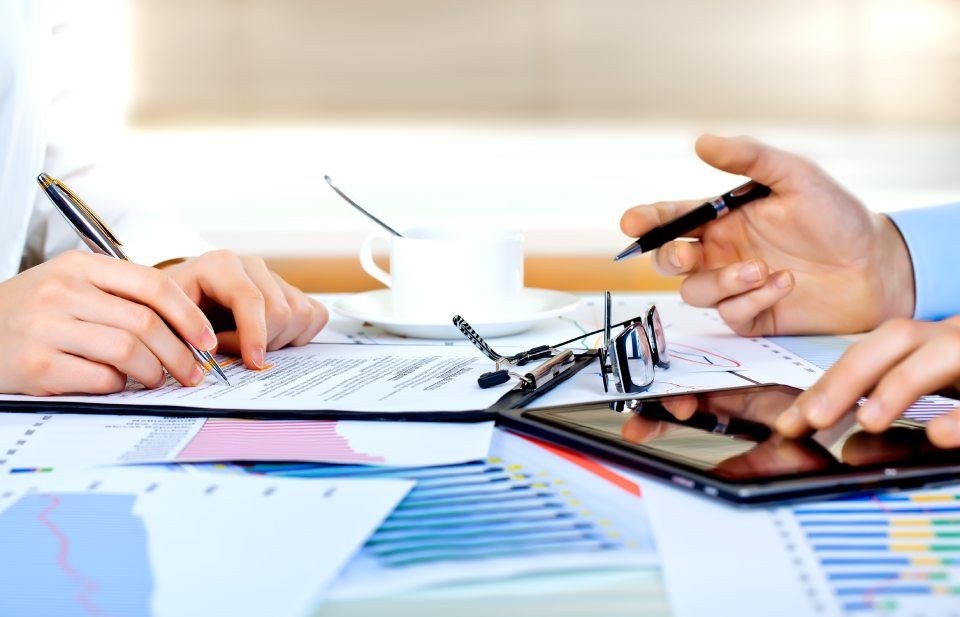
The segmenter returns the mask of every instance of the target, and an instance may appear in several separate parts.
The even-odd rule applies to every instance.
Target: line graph
[[[135,495],[117,494],[30,493],[25,495],[0,515],[0,544],[8,558],[0,560],[0,577],[5,591],[0,596],[0,613],[7,615],[36,614],[42,605],[50,614],[102,617],[114,615],[149,615],[154,582],[147,552],[146,531],[143,521],[133,511]],[[44,580],[44,597],[41,605],[35,596],[19,591],[34,588],[37,580]]]
[[[680,343],[674,343],[669,346],[671,358],[692,364],[701,365],[712,367],[720,367],[732,370],[742,367],[742,365],[739,361],[709,350]]]
[[[140,469],[111,469],[4,477],[0,487],[0,614],[4,617],[168,617],[220,615],[293,617],[309,614],[324,591],[371,534],[408,492],[412,483],[393,480],[336,478],[307,483],[279,478],[238,477]]]
[[[107,614],[96,602],[92,597],[99,589],[98,585],[90,579],[75,570],[69,561],[70,553],[70,544],[68,538],[49,517],[63,504],[61,498],[56,495],[40,495],[39,498],[48,498],[50,503],[36,518],[56,539],[58,546],[58,551],[56,562],[60,570],[70,579],[81,585],[75,596],[78,602],[89,614],[98,616]]]

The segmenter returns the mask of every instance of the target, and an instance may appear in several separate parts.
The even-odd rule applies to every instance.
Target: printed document
[[[166,406],[210,409],[273,410],[317,410],[367,412],[429,412],[483,410],[490,406],[514,386],[516,382],[488,389],[478,388],[477,379],[481,374],[493,369],[493,363],[471,347],[435,346],[381,346],[326,344],[312,344],[268,353],[267,368],[257,371],[247,369],[236,358],[218,357],[232,385],[220,385],[209,375],[201,385],[193,388],[181,386],[170,378],[164,387],[151,390],[131,381],[125,391],[113,395],[46,397],[44,401],[83,402],[96,404]],[[0,402],[37,400],[30,396],[0,395]]]

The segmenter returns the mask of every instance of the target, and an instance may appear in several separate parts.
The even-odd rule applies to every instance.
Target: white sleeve
[[[122,36],[119,20],[109,12],[117,9],[108,2],[92,3],[64,3],[57,6],[51,44],[46,61],[57,67],[58,82],[46,115],[47,139],[43,170],[62,180],[96,211],[121,241],[124,250],[132,261],[151,266],[173,258],[194,256],[214,248],[169,210],[151,201],[149,187],[129,186],[122,174],[95,164],[100,158],[98,151],[116,144],[117,118],[122,117],[116,101],[121,94],[113,83],[124,69],[116,64],[116,58],[125,54],[117,45],[104,44],[104,34],[85,27],[106,22],[117,23],[116,34]],[[29,226],[23,266],[29,267],[82,244],[42,191],[38,190]]]
[[[57,158],[50,153],[54,148],[51,143],[45,163],[48,173],[61,179],[99,215],[122,243],[123,250],[133,262],[151,266],[174,258],[195,256],[213,249],[212,245],[202,239],[193,228],[179,220],[175,214],[165,211],[156,204],[149,203],[150,194],[139,187],[124,186],[122,177],[114,177],[94,165],[84,166],[56,165]],[[42,192],[39,190],[29,230],[25,260],[25,266],[34,265],[67,250],[80,248],[82,244],[76,234]]]

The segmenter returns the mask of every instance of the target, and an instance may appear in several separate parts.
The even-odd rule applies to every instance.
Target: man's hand
[[[0,392],[45,395],[72,393],[108,393],[124,389],[128,375],[151,388],[165,383],[164,366],[182,385],[197,385],[205,376],[187,346],[171,331],[172,327],[199,350],[215,349],[217,340],[208,318],[171,278],[159,270],[104,256],[71,251],[28,270],[0,284]]]
[[[868,400],[857,412],[857,420],[868,431],[877,433],[884,430],[921,396],[960,383],[960,316],[939,322],[926,322],[903,319],[891,320],[851,347],[819,381],[797,399],[796,405],[781,415],[776,424],[777,430],[788,436],[798,436],[812,428],[819,429],[834,425],[851,409],[855,408],[859,397],[868,395]],[[940,447],[960,447],[960,409],[934,419],[926,426],[930,442]]]
[[[815,165],[795,155],[775,149],[744,137],[724,138],[706,135],[697,140],[696,149],[700,158],[713,167],[738,175],[745,175],[772,188],[772,195],[740,208],[694,232],[698,242],[674,241],[653,252],[654,267],[664,275],[685,275],[680,294],[687,303],[700,307],[715,307],[734,331],[745,336],[853,332],[868,331],[891,317],[912,315],[914,303],[912,266],[906,246],[891,220],[871,212]],[[625,213],[620,224],[625,233],[635,237],[703,203],[707,198],[680,202],[665,202],[635,207]]]
[[[268,270],[263,260],[257,257],[240,256],[228,251],[215,251],[163,268],[164,272],[171,277],[194,303],[200,306],[217,325],[219,321],[226,325],[217,334],[219,352],[241,355],[247,368],[259,369],[265,367],[265,352],[291,345],[304,345],[314,338],[327,322],[328,314],[324,306],[289,284],[276,274]]]

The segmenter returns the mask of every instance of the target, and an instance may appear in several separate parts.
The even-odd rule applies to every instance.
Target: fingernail
[[[762,276],[759,265],[755,262],[750,262],[741,267],[739,273],[740,278],[745,282],[750,283],[755,283],[760,281]]]
[[[782,272],[775,277],[774,282],[775,287],[779,289],[787,289],[791,284],[791,278],[788,272]]]
[[[667,258],[669,263],[676,268],[681,268],[681,265],[678,252],[678,248],[675,243],[667,247]]]
[[[203,350],[209,351],[215,348],[217,344],[217,339],[215,333],[209,326],[205,326],[201,334],[200,342]]]
[[[252,359],[255,366],[259,369],[264,368],[265,364],[265,350],[259,347],[254,350],[252,355]]]
[[[811,395],[807,405],[805,414],[807,421],[815,426],[820,427],[826,426],[830,421],[830,414],[823,396],[818,394]]]
[[[199,364],[196,364],[193,369],[189,378],[190,385],[195,386],[199,385],[205,378],[205,374],[202,368]]]
[[[804,428],[804,424],[799,409],[796,405],[792,405],[779,415],[775,423],[775,427],[778,432],[785,434],[793,434],[798,432]]]
[[[161,375],[158,381],[153,387],[155,389],[162,387],[166,384],[167,376],[165,372],[161,372]]]
[[[882,421],[884,415],[882,405],[876,399],[867,399],[857,413],[858,420],[860,424],[868,428],[872,428]]]

